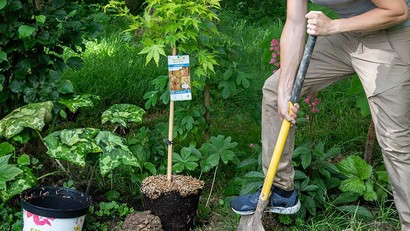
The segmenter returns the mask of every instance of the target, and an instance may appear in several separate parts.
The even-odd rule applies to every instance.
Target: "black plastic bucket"
[[[23,231],[28,230],[60,230],[81,230],[85,216],[91,204],[91,200],[89,196],[83,193],[73,189],[61,187],[34,187],[36,188],[31,188],[24,191],[20,194],[21,202],[23,209],[23,216],[24,226]]]

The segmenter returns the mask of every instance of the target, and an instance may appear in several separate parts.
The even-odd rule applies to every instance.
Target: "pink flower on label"
[[[27,218],[33,217],[33,222],[38,226],[43,226],[47,224],[47,225],[52,226],[50,222],[50,220],[52,221],[55,219],[53,218],[48,218],[39,216],[34,214],[27,211],[26,210],[27,216]]]

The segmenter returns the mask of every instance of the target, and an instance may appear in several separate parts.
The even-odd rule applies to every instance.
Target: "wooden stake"
[[[172,100],[170,100],[170,105],[169,122],[168,141],[168,154],[167,159],[168,157],[167,166],[167,181],[171,182],[172,180],[172,167],[173,147],[173,142],[172,144],[173,136],[173,131],[174,111],[174,101]],[[176,55],[177,53],[177,49],[178,48],[174,47],[172,49],[172,55]]]

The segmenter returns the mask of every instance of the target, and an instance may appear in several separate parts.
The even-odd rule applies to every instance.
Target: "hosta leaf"
[[[87,154],[92,153],[99,153],[103,151],[96,143],[95,138],[99,131],[98,129],[88,128],[83,128],[81,129],[68,129],[54,132],[50,134],[44,138],[44,142],[48,150],[47,154],[52,157],[58,159],[66,160],[70,162],[81,166],[85,166],[85,162]]]
[[[124,127],[127,127],[127,124],[132,122],[137,123],[138,123],[142,122],[143,116],[146,112],[141,108],[135,105],[129,104],[115,104],[110,107],[110,108],[103,112],[102,117],[102,124],[109,122],[113,124],[119,124]]]
[[[118,136],[113,133],[109,131],[101,131],[97,136],[95,140],[98,145],[102,148],[103,152],[100,156],[99,163],[100,171],[103,176],[117,167],[121,165],[129,165],[137,167],[140,167],[140,164],[137,158],[133,156],[131,152],[126,145],[125,141],[122,137]]]
[[[7,190],[0,190],[0,197],[3,201],[7,201],[8,200],[14,196],[19,194],[23,191],[34,186],[35,186],[35,181],[30,179],[26,179],[22,178],[24,179],[19,179],[14,181],[13,180],[9,186],[8,184]]]
[[[58,99],[58,103],[65,105],[71,112],[75,113],[79,108],[84,107],[94,107],[93,100],[99,100],[99,96],[94,95],[90,94],[81,94],[83,95],[78,95],[72,98],[60,98]]]
[[[1,135],[7,138],[11,138],[19,133],[25,128],[31,128],[38,131],[41,131],[47,122],[51,120],[52,116],[51,112],[54,105],[50,100],[46,102],[36,103],[29,104],[16,109],[9,114],[0,121],[0,135]]]

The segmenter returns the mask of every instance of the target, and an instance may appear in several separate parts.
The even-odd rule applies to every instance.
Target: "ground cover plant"
[[[16,182],[26,182],[25,187],[49,184],[75,188],[92,195],[94,203],[86,219],[84,230],[119,230],[127,215],[141,210],[141,181],[149,175],[165,174],[166,170],[166,149],[168,110],[167,100],[160,100],[160,96],[167,93],[167,67],[164,58],[146,65],[146,57],[138,54],[144,48],[137,36],[127,30],[130,21],[102,13],[106,1],[97,7],[104,30],[100,36],[90,40],[81,40],[85,51],[78,53],[63,46],[62,61],[80,61],[69,57],[75,56],[83,60],[80,69],[61,68],[61,79],[53,74],[56,85],[69,82],[73,87],[56,87],[60,97],[66,94],[71,97],[53,98],[42,106],[48,112],[30,113],[43,119],[38,127],[20,126],[24,128],[10,136],[3,132],[4,126],[0,126],[0,172],[8,174],[0,174],[0,189],[5,196],[0,198],[0,230],[21,230],[22,224],[21,208],[17,196],[20,190],[10,186]],[[229,203],[231,196],[254,191],[262,182],[260,135],[260,116],[261,90],[264,80],[277,69],[279,36],[283,23],[283,14],[267,15],[271,20],[263,20],[263,5],[254,1],[227,1],[217,13],[219,20],[215,25],[221,34],[218,45],[225,48],[210,84],[211,103],[207,109],[211,112],[212,118],[209,141],[204,140],[204,111],[202,106],[203,88],[193,93],[197,105],[183,105],[183,110],[176,111],[176,129],[180,129],[175,138],[173,168],[175,173],[181,173],[200,178],[205,184],[200,201],[195,230],[235,230],[240,218],[230,210]],[[297,125],[294,164],[296,171],[296,183],[303,206],[300,213],[290,216],[265,215],[265,227],[272,230],[399,230],[399,224],[387,178],[381,160],[380,152],[376,147],[371,165],[363,160],[370,118],[356,106],[361,97],[355,78],[343,81],[300,101],[301,109]],[[9,124],[6,116],[15,109],[34,101],[28,100],[13,104],[11,94],[23,92],[6,84],[6,78],[12,69],[13,57],[3,41],[0,45],[1,94],[7,94],[7,101],[1,101],[1,124]],[[79,166],[75,161],[48,155],[47,140],[57,139],[65,144],[75,144],[73,137],[88,134],[84,131],[94,131],[86,145],[100,154],[85,153]],[[111,145],[121,149],[130,158],[121,158],[122,163],[105,170],[101,150]],[[232,87],[241,72],[249,81],[248,87]],[[151,99],[143,96],[152,91],[158,91],[159,97],[156,104],[146,104]],[[20,31],[23,41],[32,40],[33,36],[24,27]],[[45,27],[41,16],[32,21],[35,28]],[[19,96],[29,100],[31,85]],[[134,105],[147,112],[131,110],[129,105]],[[14,1],[0,1],[0,14],[3,5]],[[275,11],[284,10],[279,2]],[[244,10],[244,5],[256,7]],[[75,175],[82,170],[84,177]],[[71,19],[76,19],[74,12]],[[98,136],[99,131],[106,131]],[[55,53],[47,54],[54,57]]]

